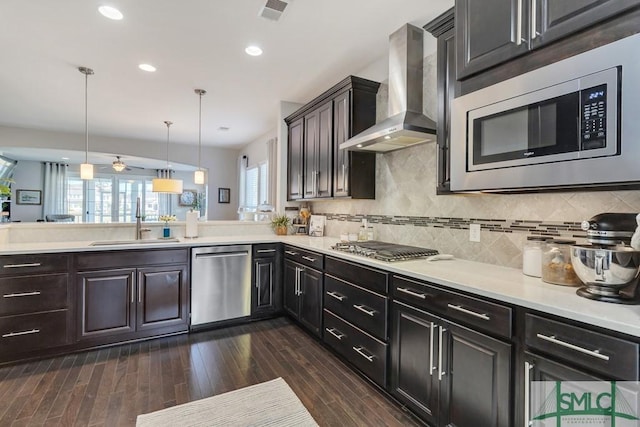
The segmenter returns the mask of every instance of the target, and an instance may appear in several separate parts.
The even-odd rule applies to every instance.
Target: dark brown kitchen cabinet
[[[454,9],[452,8],[423,27],[427,31],[437,38],[437,96],[438,100],[437,141],[437,157],[436,162],[437,166],[436,189],[437,194],[445,194],[450,193],[450,173],[451,119],[451,103],[461,90],[456,77],[456,53],[454,19]]]
[[[379,83],[352,76],[351,75],[301,108],[285,119],[289,127],[288,144],[288,200],[315,199],[334,197],[375,198],[375,153],[346,152],[339,150],[339,145],[356,134],[375,124],[376,98]]]
[[[391,357],[391,392],[426,421],[436,426],[455,426],[477,425],[498,427],[511,425],[511,344],[504,342],[429,313],[394,301],[392,312]]]
[[[323,278],[322,272],[313,269],[289,260],[285,260],[284,265],[284,307],[291,317],[295,319],[316,336],[321,336],[322,320],[322,300]]]
[[[183,326],[188,324],[188,296],[187,265],[171,266],[150,267],[139,269],[137,288],[138,295],[137,306],[137,331],[172,326]]]
[[[310,199],[331,197],[332,193],[333,173],[332,118],[333,106],[331,100],[304,117],[304,157],[303,178],[304,198]]]
[[[282,254],[281,245],[277,243],[270,243],[253,245],[253,256],[252,317],[261,317],[274,315],[280,312],[282,305]]]
[[[304,168],[303,163],[304,159],[303,140],[304,131],[303,133],[303,118],[301,118],[289,125],[288,156],[288,179],[287,188],[288,200],[296,200],[303,198],[303,172]]]
[[[516,57],[582,30],[640,4],[639,0],[455,0],[457,60],[457,79],[463,79]]]

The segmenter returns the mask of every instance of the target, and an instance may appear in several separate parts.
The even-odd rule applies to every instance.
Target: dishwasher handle
[[[239,251],[235,252],[229,252],[209,253],[205,253],[195,254],[196,259],[201,258],[216,258],[235,257],[246,256],[250,255],[248,251]]]

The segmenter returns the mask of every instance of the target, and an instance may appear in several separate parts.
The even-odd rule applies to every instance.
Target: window
[[[242,196],[240,203],[242,207],[249,208],[255,208],[268,200],[268,165],[266,161],[259,164],[248,168],[247,168],[241,181],[243,189]]]

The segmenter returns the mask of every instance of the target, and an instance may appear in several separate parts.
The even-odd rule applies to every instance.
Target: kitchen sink
[[[110,240],[90,242],[89,246],[102,246],[125,245],[141,245],[152,244],[175,243],[180,242],[179,238],[160,238],[156,239],[129,240]]]

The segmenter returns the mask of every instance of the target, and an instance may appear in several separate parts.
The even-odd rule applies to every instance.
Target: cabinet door
[[[333,154],[334,150],[333,139],[333,113],[332,102],[329,102],[319,108],[318,113],[318,140],[317,157],[316,190],[316,197],[331,197],[333,188]]]
[[[456,0],[455,5],[457,60],[457,78],[461,79],[525,53],[529,50],[525,38],[529,30],[528,21],[528,0]]]
[[[288,155],[288,200],[296,200],[303,197],[303,183],[302,179],[303,173],[303,120],[299,119],[291,124],[289,128]]]
[[[118,335],[135,331],[135,269],[118,269],[112,270],[77,273],[77,287],[79,307],[79,323],[78,328],[80,340],[100,336]]]
[[[588,27],[634,6],[640,5],[640,1],[636,0],[531,0],[531,19],[532,31],[530,35],[531,41],[531,48],[535,48]]]
[[[323,273],[309,268],[304,268],[300,274],[299,317],[299,321],[317,336],[321,336],[322,326],[322,303],[323,281]]]
[[[392,310],[391,353],[391,391],[394,396],[414,411],[422,418],[431,424],[436,425],[438,401],[437,344],[437,318],[425,312],[411,308],[395,301]]]
[[[446,362],[443,370],[441,412],[441,424],[460,426],[476,425],[490,427],[506,427],[511,425],[511,409],[513,405],[511,398],[511,345],[467,328],[449,322],[444,325],[445,347],[442,352]]]
[[[316,179],[318,170],[317,162],[319,154],[319,110],[316,110],[304,117],[304,134],[303,179],[303,198],[315,198],[317,195]]]
[[[298,285],[299,287],[299,273],[300,267],[295,263],[288,260],[284,262],[283,281],[284,305],[284,309],[292,316],[297,319],[299,310]]]
[[[137,313],[137,329],[141,330],[180,325],[188,326],[188,297],[187,266],[169,266],[167,267],[154,267],[138,269],[138,277],[137,296],[138,300]]]
[[[252,307],[253,314],[257,314],[263,312],[275,311],[275,272],[276,268],[275,261],[275,257],[270,258],[255,258],[253,264],[254,284],[252,292],[252,298],[253,302]]]
[[[334,138],[333,142],[334,150],[334,169],[333,192],[334,197],[343,197],[349,195],[349,171],[348,171],[350,151],[346,150],[340,150],[339,146],[349,138],[350,110],[350,101],[351,91],[347,91],[334,99],[333,110],[333,124]]]

